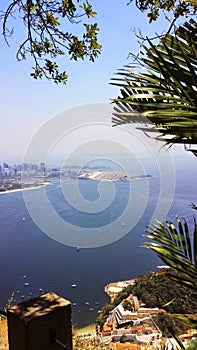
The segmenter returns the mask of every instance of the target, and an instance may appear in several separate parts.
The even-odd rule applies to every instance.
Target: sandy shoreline
[[[136,280],[136,277],[135,279],[119,281],[115,282],[111,282],[107,284],[104,288],[105,293],[107,294],[110,299],[111,302],[113,302],[114,297],[119,293],[123,291],[123,289],[130,285],[131,285],[135,284]]]
[[[26,190],[39,189],[41,188],[52,184],[52,182],[48,181],[47,182],[43,182],[43,183],[37,186],[32,186],[21,188],[8,190],[4,191],[0,191],[0,195],[2,194],[6,194],[18,192],[24,191]]]
[[[95,324],[93,324],[95,323],[91,324],[82,328],[77,329],[79,328],[77,328],[75,329],[76,335],[87,334],[92,333],[90,334],[95,333],[96,333]]]

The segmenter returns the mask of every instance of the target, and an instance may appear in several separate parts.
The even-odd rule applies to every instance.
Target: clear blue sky
[[[110,98],[117,96],[118,90],[108,84],[110,80],[117,69],[131,61],[127,58],[129,52],[138,53],[139,47],[136,38],[132,31],[132,28],[141,28],[143,35],[152,35],[156,32],[161,32],[167,26],[162,19],[151,25],[148,22],[146,15],[141,13],[135,8],[134,4],[127,6],[127,0],[114,0],[111,2],[104,0],[90,0],[98,14],[96,20],[100,28],[99,39],[103,47],[101,56],[93,64],[86,60],[85,62],[73,62],[66,58],[66,70],[69,75],[69,83],[65,86],[58,86],[46,80],[33,80],[29,75],[31,68],[31,59],[17,63],[15,56],[16,48],[15,42],[25,29],[19,26],[19,21],[15,21],[15,31],[11,43],[11,47],[7,46],[2,37],[0,38],[1,52],[1,59],[0,72],[1,82],[0,86],[1,112],[0,161],[7,159],[11,155],[23,155],[25,149],[30,139],[43,123],[60,112],[72,107],[88,103],[103,102],[107,103]],[[3,0],[4,4],[10,2]]]

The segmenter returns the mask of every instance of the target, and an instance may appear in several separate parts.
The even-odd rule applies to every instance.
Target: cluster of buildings
[[[163,344],[162,332],[161,331],[155,322],[153,316],[161,313],[165,313],[165,310],[157,308],[148,308],[135,296],[131,295],[114,308],[110,313],[102,329],[98,327],[98,334],[100,337],[102,342],[110,344],[110,349],[129,350],[150,350],[162,348]],[[105,289],[110,296],[112,301],[118,293],[130,284],[136,283],[134,279],[130,281],[119,282],[106,286]],[[197,330],[189,330],[187,333],[180,336],[182,342],[197,338]],[[178,345],[174,338],[165,340],[165,349],[169,350],[176,349]],[[129,304],[131,306],[127,309],[125,306]]]
[[[9,165],[8,163],[4,162],[3,164],[0,164],[0,192],[8,191],[12,190],[13,191],[21,189],[21,187],[37,186],[39,184],[43,182],[43,180],[47,178],[51,170],[46,168],[45,163],[35,164],[26,164],[28,163]],[[27,184],[26,182],[25,184],[26,180],[27,178]]]
[[[29,163],[17,164],[11,165],[5,162],[2,164],[0,164],[0,192],[11,190],[16,190],[21,188],[21,184],[26,187],[31,185],[35,186],[51,178],[60,178],[60,176],[64,178],[77,178],[81,167],[75,165],[65,166],[62,168],[55,167],[47,165],[43,162],[36,164]]]
[[[160,330],[154,321],[152,316],[165,311],[157,308],[147,308],[141,303],[136,296],[131,295],[126,299],[132,306],[132,310],[127,310],[124,306],[124,302],[122,302],[113,309],[110,313],[103,327],[104,328],[97,333],[102,337],[102,341],[111,342],[117,345],[116,343],[123,343],[123,338],[131,343],[131,344],[139,346],[134,348],[139,350],[148,349],[149,345],[153,346],[153,342],[154,344],[159,345],[161,341],[162,334]],[[132,346],[127,348],[129,349],[133,347]]]
[[[30,176],[39,175],[46,175],[46,176],[54,172],[60,170],[58,169],[54,169],[54,168],[50,166],[46,166],[44,162],[42,162],[39,164],[35,164],[29,163],[31,164],[26,163],[20,164],[13,164],[11,165],[5,162],[2,164],[0,164],[0,179],[9,178],[21,178],[22,175],[32,175]]]

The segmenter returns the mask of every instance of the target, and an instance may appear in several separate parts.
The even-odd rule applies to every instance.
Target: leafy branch
[[[157,20],[162,12],[166,17],[166,13],[172,13],[174,19],[176,20],[180,17],[185,16],[183,17],[188,17],[188,15],[193,15],[196,13],[197,9],[197,0],[178,0],[180,1],[174,0],[148,0],[150,1],[144,0],[135,0],[135,4],[138,9],[142,12],[147,12],[147,16],[149,19],[150,23]],[[128,4],[134,3],[133,2],[133,0],[130,0]]]
[[[56,61],[57,57],[65,55],[67,53],[71,60],[78,60],[87,57],[92,63],[101,51],[101,45],[97,42],[98,28],[97,23],[86,24],[81,22],[82,17],[89,19],[94,18],[96,14],[87,0],[83,2],[79,0],[76,1],[77,5],[71,0],[62,0],[57,2],[45,0],[15,0],[9,5],[5,11],[0,10],[0,19],[2,19],[3,37],[9,46],[9,38],[13,36],[14,30],[9,24],[11,20],[15,20],[17,17],[21,20],[26,29],[26,37],[20,44],[16,56],[18,61],[26,59],[28,54],[33,58],[34,64],[33,70],[31,76],[35,79],[44,77],[57,83],[66,83],[68,78],[66,71],[61,71]],[[68,24],[78,25],[82,25],[83,30],[81,39],[77,36],[64,29]]]

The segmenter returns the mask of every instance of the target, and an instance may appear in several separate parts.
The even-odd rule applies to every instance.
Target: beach
[[[2,194],[6,194],[18,192],[24,191],[28,190],[39,189],[41,188],[52,184],[51,181],[47,181],[43,182],[43,183],[36,186],[35,185],[33,186],[26,187],[14,189],[2,191],[0,191],[0,195]]]
[[[106,285],[104,289],[105,293],[110,297],[111,302],[112,302],[118,293],[122,292],[124,288],[129,287],[127,286],[135,284],[136,279],[132,279],[130,280],[126,280],[122,281],[112,282]]]

